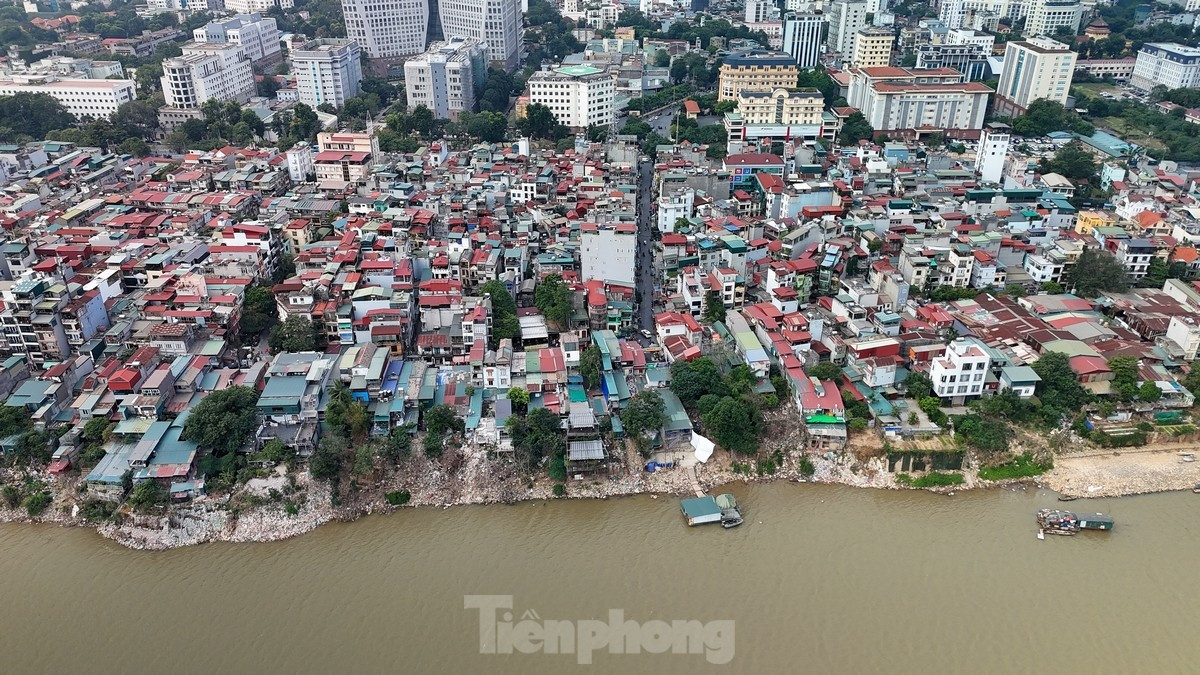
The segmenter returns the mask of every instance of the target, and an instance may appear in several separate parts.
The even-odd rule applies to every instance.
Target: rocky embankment
[[[294,491],[304,499],[281,500],[271,494],[285,482],[284,475],[252,481],[232,497],[204,497],[161,513],[139,514],[123,509],[116,522],[92,523],[78,515],[81,499],[73,481],[53,484],[54,504],[34,519],[23,510],[0,507],[0,522],[38,522],[68,526],[96,527],[101,535],[134,549],[161,550],[209,542],[266,542],[297,536],[331,521],[344,521],[413,506],[440,507],[553,499],[551,480],[528,481],[507,461],[489,459],[485,453],[466,453],[436,461],[418,457],[364,485],[353,498],[334,506],[328,484],[312,481],[304,472],[294,476]],[[1056,468],[1039,479],[1042,484],[1067,496],[1105,497],[1190,488],[1200,481],[1200,462],[1185,461],[1178,446],[1169,449],[1059,457]],[[808,478],[800,474],[800,453],[785,453],[783,465],[773,473],[735,472],[727,457],[696,465],[695,474],[701,490],[710,491],[730,483],[786,480],[885,489],[899,488],[880,458],[861,463],[848,455],[833,460],[810,456],[814,471]],[[649,473],[638,471],[592,480],[568,481],[566,498],[597,499],[642,494],[692,495],[695,489],[689,472],[683,466]],[[407,490],[412,496],[405,507],[389,506],[386,493]],[[968,470],[965,484],[947,489],[960,490],[997,485],[980,480]]]
[[[1073,456],[1065,455],[1056,458],[1055,468],[1040,478],[1045,486],[1066,496],[1079,497],[1111,497],[1191,489],[1200,482],[1200,461],[1189,461],[1185,458],[1196,449],[1167,445],[1132,450],[1110,451]]]

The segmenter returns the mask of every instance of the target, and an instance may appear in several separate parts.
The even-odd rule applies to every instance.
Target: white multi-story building
[[[367,58],[383,65],[398,61],[400,57],[425,52],[430,8],[427,0],[342,0],[347,37],[357,42]]]
[[[448,41],[434,43],[426,53],[405,63],[405,88],[409,110],[421,104],[432,111],[435,118],[457,120],[459,112],[475,110],[476,94],[486,77],[486,46],[473,38],[454,37]]]
[[[965,0],[940,0],[938,11],[938,18],[949,30],[960,29],[964,26],[965,8]]]
[[[988,183],[997,183],[1001,181],[1011,139],[1011,130],[1008,125],[1001,123],[990,123],[983,130],[978,146],[976,155],[975,170],[980,176],[981,181]]]
[[[59,79],[51,75],[32,75],[16,74],[0,78],[0,96],[7,96],[19,93],[42,93],[50,96],[61,103],[67,111],[80,118],[107,118],[120,106],[137,98],[134,80],[117,79],[113,80],[79,79]]]
[[[938,397],[960,401],[981,396],[990,366],[990,358],[984,346],[973,338],[958,338],[948,345],[943,356],[932,361],[930,375],[935,393]]]
[[[819,60],[822,53],[822,35],[826,22],[823,14],[790,14],[784,21],[783,29],[782,50],[796,59],[797,66],[804,69],[814,68],[819,64]]]
[[[765,138],[813,140],[822,136],[824,101],[821,92],[815,89],[786,89],[781,88],[768,92],[740,91],[736,98],[738,105],[736,110],[725,114],[724,122],[729,140],[753,141]]]
[[[285,10],[293,8],[295,4],[293,0],[225,0],[224,5],[224,10],[238,14],[264,13],[272,9],[277,8]],[[178,9],[192,9],[184,0],[184,6]]]
[[[680,187],[662,194],[658,197],[658,209],[657,213],[658,227],[661,232],[670,233],[675,231],[676,222],[681,218],[690,218],[693,214],[695,199],[695,189],[688,187]]]
[[[581,229],[580,261],[583,281],[598,280],[631,286],[635,285],[635,272],[637,248],[637,226],[631,223],[610,224],[582,223]]]
[[[1004,64],[997,91],[996,113],[1003,115],[1021,114],[1034,100],[1045,99],[1065,104],[1068,95],[1077,54],[1062,43],[1048,38],[1040,37],[1024,41],[1013,41],[1006,44]]]
[[[363,76],[360,59],[361,50],[358,44],[352,40],[342,39],[320,39],[307,42],[300,48],[291,52],[291,71],[296,79],[299,100],[313,108],[326,102],[340,109],[348,99],[359,95],[359,86]]]
[[[834,0],[830,6],[829,16],[828,50],[842,55],[843,62],[849,61],[853,51],[855,34],[860,30],[868,26],[867,15],[869,11],[869,4],[864,0]]]
[[[885,67],[891,64],[891,55],[895,37],[893,30],[889,28],[881,28],[867,27],[854,34],[854,45],[850,63],[851,67]]]
[[[318,133],[318,152],[313,159],[314,171],[319,187],[324,190],[341,191],[351,186],[365,184],[370,174],[371,169],[380,154],[378,138],[371,133]]]
[[[85,59],[62,56],[51,56],[26,65],[19,61],[6,67],[6,74],[52,75],[58,78],[83,79],[125,79],[125,74],[121,62]]]
[[[779,10],[775,3],[768,0],[746,0],[745,5],[745,23],[763,23],[778,20],[779,16]]]
[[[1166,337],[1177,344],[1183,351],[1183,360],[1194,361],[1200,351],[1200,323],[1193,316],[1187,315],[1171,316],[1166,333]]]
[[[988,54],[992,53],[995,41],[995,36],[979,30],[969,29],[958,29],[948,31],[946,37],[946,44],[953,45],[976,45],[983,48]]]
[[[299,142],[286,152],[288,170],[290,179],[294,182],[299,183],[309,180],[309,177],[315,174],[314,158],[311,144],[304,142]]]
[[[237,15],[213,21],[193,31],[193,39],[199,43],[214,43],[235,44],[241,46],[249,59],[254,63],[270,64],[281,60],[280,35],[275,19],[256,13]]]
[[[1023,35],[1027,37],[1052,36],[1061,28],[1068,29],[1073,36],[1078,32],[1079,25],[1083,12],[1083,7],[1080,0],[1030,0],[1028,4],[1028,13]]]
[[[547,106],[554,115],[558,122],[576,130],[581,130],[591,126],[609,126],[614,122],[613,101],[615,85],[612,77],[605,71],[586,65],[578,65],[537,72],[530,76],[527,83],[530,104],[538,103]]]
[[[993,91],[981,82],[962,82],[962,73],[952,69],[909,70],[901,68],[861,68],[853,71],[848,96],[850,105],[859,109],[876,131],[895,131],[933,129],[982,129],[989,96]]]
[[[473,38],[487,45],[489,62],[512,72],[520,65],[522,39],[522,0],[437,0],[443,34],[448,37],[460,36]]]
[[[1145,43],[1138,53],[1130,83],[1134,88],[1147,92],[1157,85],[1162,85],[1170,89],[1195,87],[1200,86],[1200,49],[1174,43]]]
[[[183,109],[197,109],[206,101],[211,99],[244,103],[256,93],[251,62],[246,56],[242,48],[234,44],[210,43],[189,43],[183,47],[181,56],[164,60],[161,80],[166,106]]]

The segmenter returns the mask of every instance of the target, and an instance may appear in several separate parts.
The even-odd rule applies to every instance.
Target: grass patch
[[[1035,461],[1030,453],[1023,453],[1011,461],[997,466],[983,468],[979,472],[979,477],[984,480],[995,481],[1000,480],[1031,477],[1042,474],[1053,468],[1053,461],[1042,463]]]
[[[1135,143],[1149,149],[1164,151],[1168,149],[1164,143],[1148,134],[1146,130],[1131,124],[1123,118],[1114,116],[1100,119],[1098,124],[1114,133],[1125,141]]]
[[[919,488],[940,487],[961,485],[964,481],[964,476],[960,473],[948,472],[932,472],[923,476],[915,478],[907,474],[897,474],[896,479],[897,483],[910,487]]]

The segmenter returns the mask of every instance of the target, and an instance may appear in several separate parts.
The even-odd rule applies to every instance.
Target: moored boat
[[[1041,530],[1048,534],[1062,535],[1067,536],[1076,534],[1080,528],[1077,518],[1073,513],[1051,509],[1042,509],[1037,512],[1036,518]]]
[[[1060,535],[1073,535],[1084,529],[1108,531],[1113,529],[1115,522],[1112,517],[1099,513],[1081,516],[1071,512],[1052,509],[1042,509],[1037,512],[1036,518],[1040,528],[1046,533]]]

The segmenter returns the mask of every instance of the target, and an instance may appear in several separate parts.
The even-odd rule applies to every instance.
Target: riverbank
[[[687,470],[681,466],[649,473],[639,472],[590,480],[568,481],[566,497],[553,497],[553,482],[546,479],[531,482],[516,472],[510,462],[488,458],[485,453],[465,453],[450,465],[417,456],[356,490],[353,496],[335,505],[328,485],[311,480],[303,470],[295,475],[295,493],[303,498],[282,500],[274,487],[283,484],[285,476],[253,481],[228,497],[206,497],[150,513],[122,512],[116,522],[92,523],[78,514],[83,498],[70,478],[52,485],[54,504],[42,514],[31,519],[23,509],[0,508],[0,522],[34,522],[94,528],[103,536],[132,549],[163,550],[211,542],[272,542],[304,534],[326,523],[352,521],[364,516],[410,507],[448,508],[452,506],[498,504],[555,499],[605,499],[646,494],[688,496],[696,489]],[[975,471],[964,471],[962,484],[934,490],[945,493],[1033,482],[1070,497],[1109,497],[1188,489],[1200,481],[1200,462],[1183,462],[1177,446],[1134,452],[1059,456],[1053,470],[1037,478],[992,482],[980,480]],[[810,456],[812,474],[803,475],[799,453],[789,453],[775,470],[758,473],[756,465],[741,464],[735,467],[733,458],[717,456],[705,464],[694,463],[699,488],[707,492],[731,483],[806,482],[878,489],[911,489],[897,483],[880,457],[862,463],[849,454],[834,460]],[[401,490],[409,492],[411,497],[404,507],[390,506],[385,495]]]

